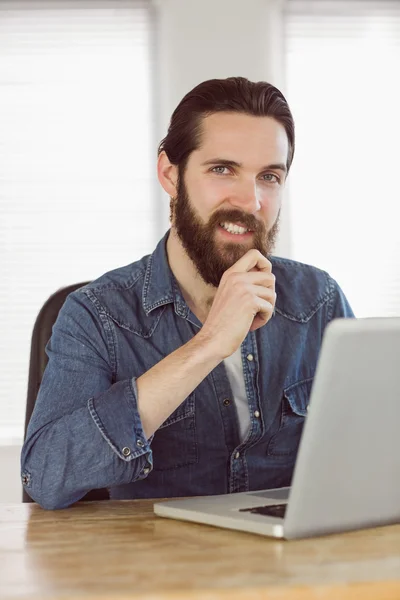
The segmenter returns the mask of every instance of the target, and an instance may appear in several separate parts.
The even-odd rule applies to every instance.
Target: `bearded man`
[[[355,317],[340,287],[326,272],[309,265],[273,255],[285,184],[293,159],[295,142],[293,117],[282,93],[271,84],[239,78],[205,81],[188,93],[174,111],[166,137],[160,144],[158,156],[158,179],[170,198],[171,226],[152,254],[108,273],[69,295],[58,316],[47,350],[49,359],[22,451],[22,480],[27,493],[44,508],[63,508],[82,498],[90,489],[107,488],[112,499],[171,497],[220,494],[281,487],[290,485],[324,329],[334,317]]]

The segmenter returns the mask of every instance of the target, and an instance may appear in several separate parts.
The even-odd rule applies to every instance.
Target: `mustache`
[[[238,224],[240,223],[247,228],[255,232],[264,232],[264,224],[259,221],[252,215],[241,211],[237,209],[232,209],[230,210],[220,210],[215,213],[210,217],[209,222],[209,227],[214,228],[222,222],[229,222],[234,224]]]

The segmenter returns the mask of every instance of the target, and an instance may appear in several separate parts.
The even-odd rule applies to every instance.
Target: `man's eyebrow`
[[[219,158],[214,158],[206,161],[202,163],[202,166],[215,165],[228,166],[240,168],[244,165],[241,163],[231,160]],[[261,168],[260,172],[274,169],[275,170],[280,170],[286,173],[287,169],[286,165],[282,163],[274,163],[265,166]]]

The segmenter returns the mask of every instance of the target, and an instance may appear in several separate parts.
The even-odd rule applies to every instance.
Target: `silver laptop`
[[[336,319],[326,327],[310,398],[309,408],[298,453],[291,488],[172,500],[156,503],[153,509],[157,515],[287,539],[305,537],[400,522],[400,318],[368,318],[364,319]]]

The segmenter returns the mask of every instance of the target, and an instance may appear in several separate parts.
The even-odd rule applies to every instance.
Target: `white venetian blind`
[[[293,239],[293,258],[316,265],[332,273],[344,290],[357,316],[400,316],[400,183],[399,172],[400,106],[400,1],[326,1],[308,1],[288,0],[286,4],[285,27],[286,57],[286,93],[294,115],[297,131],[297,147],[290,182],[290,208]]]
[[[153,156],[154,152],[152,102],[152,14],[147,2],[111,0],[35,1],[0,1],[0,331],[1,386],[0,391],[0,440],[22,440],[31,334],[36,316],[45,300],[60,287],[95,278],[110,269],[130,263],[152,250],[158,234],[153,189]]]

